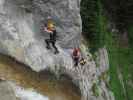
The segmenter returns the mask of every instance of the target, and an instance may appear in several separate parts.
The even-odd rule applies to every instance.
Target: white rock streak
[[[16,97],[17,97],[21,100],[49,100],[49,98],[36,92],[35,90],[31,89],[25,89],[21,87],[16,85],[15,83],[9,82],[9,83],[12,87],[16,95]]]

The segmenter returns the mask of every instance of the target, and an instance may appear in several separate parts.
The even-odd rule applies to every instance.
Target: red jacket
[[[78,48],[74,48],[73,51],[72,55],[74,58],[77,57],[79,58],[80,56],[80,50]]]

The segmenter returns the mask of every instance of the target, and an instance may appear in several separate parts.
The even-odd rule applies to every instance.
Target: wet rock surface
[[[9,89],[13,91],[11,91],[9,93],[14,94],[21,100],[34,100],[33,98],[37,99],[36,98],[39,97],[38,98],[38,100],[44,100],[48,98],[48,100],[80,100],[81,98],[81,94],[78,88],[73,84],[71,79],[67,77],[64,77],[60,78],[60,80],[56,78],[54,74],[48,71],[44,71],[39,73],[33,71],[29,68],[27,67],[23,64],[17,62],[11,58],[8,58],[10,57],[0,55],[0,79],[7,80],[7,82],[3,82],[2,85],[3,86],[0,90],[0,94],[3,95],[3,99],[0,99],[1,100],[9,100],[4,96],[10,97],[10,94],[8,96],[8,93],[6,94],[7,93],[2,91],[5,89],[7,91],[9,85]],[[39,99],[40,98],[44,98],[45,99]],[[37,97],[35,98],[36,95]],[[12,99],[15,100],[17,99]],[[40,96],[41,94],[41,97]]]

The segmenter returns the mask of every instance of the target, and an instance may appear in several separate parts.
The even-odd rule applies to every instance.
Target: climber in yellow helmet
[[[59,53],[59,51],[55,44],[56,44],[57,33],[55,27],[54,23],[53,23],[52,19],[49,18],[47,23],[47,27],[44,27],[44,31],[48,33],[49,33],[49,39],[47,39],[45,40],[46,44],[46,48],[49,49],[50,49],[50,42],[55,50],[54,54],[55,52],[55,54]]]

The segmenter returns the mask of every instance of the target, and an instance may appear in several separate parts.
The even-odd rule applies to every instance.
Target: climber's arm
[[[52,31],[50,29],[49,31],[47,27],[44,27],[44,31],[48,33],[52,33]]]

